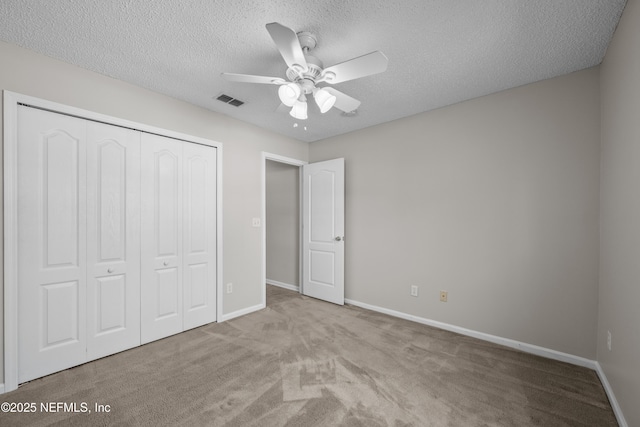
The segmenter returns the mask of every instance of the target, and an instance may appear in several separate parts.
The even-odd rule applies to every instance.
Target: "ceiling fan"
[[[360,105],[359,101],[331,87],[317,87],[319,83],[335,84],[379,73],[386,70],[388,61],[387,57],[381,52],[377,51],[325,68],[320,60],[308,53],[317,46],[317,38],[309,32],[297,32],[274,21],[265,25],[288,67],[286,74],[287,80],[282,78],[231,73],[222,73],[222,77],[228,81],[235,82],[279,85],[278,95],[284,106],[291,107],[290,115],[297,119],[303,120],[307,119],[307,96],[312,95],[321,112],[325,113],[334,107],[346,113],[354,112]]]

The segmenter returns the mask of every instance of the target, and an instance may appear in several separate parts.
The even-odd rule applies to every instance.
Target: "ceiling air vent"
[[[244,102],[227,95],[223,94],[222,94],[216,98],[218,100],[225,103],[238,107],[244,104]]]

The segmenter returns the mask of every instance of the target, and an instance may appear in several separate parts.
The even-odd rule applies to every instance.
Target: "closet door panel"
[[[184,273],[184,329],[189,329],[209,323],[216,320],[216,246],[216,213],[216,148],[197,144],[184,144],[184,155]]]
[[[140,344],[140,175],[139,167],[140,157],[140,133],[129,129],[92,122],[88,122],[87,166],[87,208],[88,212],[87,229],[87,259],[89,267],[87,291],[88,325],[88,339],[87,350],[89,359],[94,359],[118,352]]]
[[[141,341],[144,343],[183,331],[183,319],[182,300],[183,290],[182,277],[183,273],[182,260],[182,197],[183,187],[182,142],[161,136],[143,133],[141,144],[141,216],[142,220],[141,261],[142,287],[141,299]]]
[[[86,128],[83,120],[27,107],[19,107],[18,114],[18,307],[19,358],[18,381],[23,382],[83,363],[86,359],[86,312],[84,303],[86,296],[86,213],[85,205],[86,155]]]

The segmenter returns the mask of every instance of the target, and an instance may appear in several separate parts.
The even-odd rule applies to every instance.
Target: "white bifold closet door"
[[[217,246],[217,193],[217,176],[216,172],[217,158],[216,148],[192,143],[183,145],[183,163],[184,167],[183,190],[183,263],[184,267],[183,282],[184,286],[183,301],[183,329],[185,330],[216,321]]]
[[[86,306],[83,302],[86,298],[86,127],[83,121],[73,118],[19,106],[18,183],[18,217],[19,319],[19,383],[82,363],[86,360]]]
[[[22,105],[18,110],[18,208],[18,382],[24,382],[216,320],[217,240],[216,172],[217,152],[215,147],[201,145],[28,107]]]
[[[215,287],[210,285],[216,281],[216,168],[216,148],[195,144],[186,144],[178,140],[151,134],[142,134],[142,145],[141,183],[142,189],[142,255],[141,332],[142,344],[192,328],[215,321]]]
[[[139,302],[139,177],[139,133],[133,131],[27,107],[20,107],[18,117],[18,275],[19,382],[26,381],[138,345],[140,341]]]
[[[140,345],[140,174],[139,170],[140,156],[140,132],[119,127],[87,121],[87,281],[87,353],[89,361],[98,358]]]

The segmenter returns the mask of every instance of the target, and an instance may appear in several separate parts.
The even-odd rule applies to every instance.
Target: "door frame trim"
[[[300,203],[298,216],[301,220],[302,214],[302,166],[307,165],[307,161],[287,157],[263,151],[261,154],[261,213],[262,233],[262,262],[261,277],[262,281],[261,286],[261,305],[266,308],[266,283],[267,279],[266,274],[266,200],[266,161],[269,160],[299,167],[299,197]],[[299,272],[298,276],[299,288],[299,292],[302,293],[302,264],[303,260],[302,255],[302,224],[299,220],[299,236],[300,240],[299,251],[299,264],[298,268]]]
[[[3,256],[4,270],[4,393],[18,388],[18,285],[17,278],[18,268],[17,247],[18,243],[17,216],[17,151],[18,105],[25,105],[53,112],[140,131],[198,144],[215,147],[217,151],[216,191],[217,217],[216,231],[217,235],[216,254],[217,285],[216,318],[219,323],[222,319],[223,311],[222,275],[223,259],[222,177],[222,143],[157,127],[110,116],[14,92],[3,90],[3,139],[3,152],[4,252]]]

